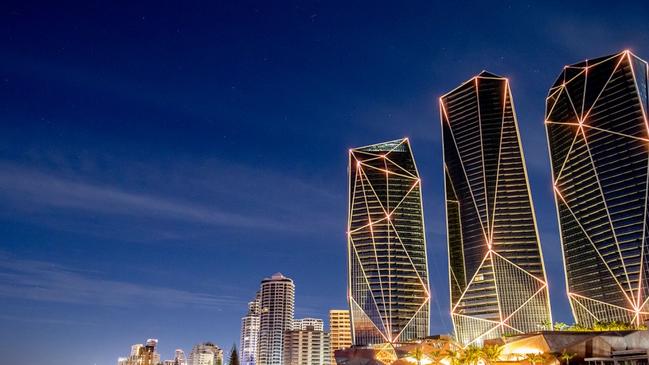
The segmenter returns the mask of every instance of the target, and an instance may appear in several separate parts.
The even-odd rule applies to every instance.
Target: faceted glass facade
[[[621,321],[639,324],[649,317],[647,271],[647,179],[649,138],[647,120],[648,99],[647,82],[647,63],[627,51],[617,54],[586,61],[570,66],[566,66],[549,92],[546,107],[546,126],[552,166],[553,181],[561,234],[568,292],[573,313],[577,323],[588,326],[597,321]]]
[[[451,313],[457,340],[466,345],[501,336],[539,330],[543,324],[551,322],[548,290],[516,119],[508,80],[485,71],[440,98],[445,176],[447,229],[450,274]]]
[[[350,150],[349,183],[348,259],[349,265],[349,296],[353,341],[355,345],[403,342],[428,336],[429,326],[429,286],[421,195],[421,184],[408,139],[402,139]]]

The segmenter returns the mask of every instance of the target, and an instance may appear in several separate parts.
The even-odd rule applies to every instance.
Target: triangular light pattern
[[[349,292],[353,341],[355,345],[390,344],[428,337],[430,298],[421,192],[421,183],[408,139],[401,139],[352,149],[349,158],[349,215],[348,230]]]
[[[648,302],[649,298],[647,250],[647,205],[649,157],[647,63],[628,51],[589,60],[565,67],[550,90],[546,103],[545,121],[552,166],[554,188],[560,227],[568,293],[575,321],[583,326],[591,326],[597,322],[617,321],[640,324],[649,318]]]
[[[464,345],[479,344],[484,340],[539,330],[551,322],[548,289],[515,113],[508,79],[484,71],[442,97],[440,101],[443,141],[448,249],[449,253],[449,276],[451,292],[451,314],[457,339]]]

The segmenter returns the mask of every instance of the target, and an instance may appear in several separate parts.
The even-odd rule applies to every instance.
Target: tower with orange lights
[[[353,345],[391,344],[410,341],[428,336],[429,328],[429,309],[430,297],[423,212],[421,194],[421,183],[408,138],[351,149],[349,155],[348,281]]]
[[[580,325],[590,326],[597,322],[621,321],[638,324],[649,318],[649,299],[647,247],[647,205],[649,157],[647,63],[628,51],[586,61],[565,67],[550,90],[547,98],[545,121],[551,159],[554,191],[559,220],[568,293],[574,317]]]
[[[484,71],[440,98],[440,103],[443,143],[451,314],[457,339],[463,345],[478,344],[487,339],[539,330],[551,323],[551,315],[548,288],[515,112],[508,79]]]

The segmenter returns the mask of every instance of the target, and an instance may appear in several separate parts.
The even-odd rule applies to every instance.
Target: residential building
[[[317,331],[324,331],[324,324],[322,319],[312,318],[304,318],[300,319],[294,319],[292,329],[295,330],[305,330],[309,327],[313,327]]]
[[[259,338],[260,322],[260,302],[259,291],[254,300],[248,303],[248,313],[242,318],[240,343],[241,365],[256,365],[256,358]]]
[[[420,177],[416,167],[409,140],[406,138],[352,149],[349,151],[348,258],[349,269],[348,284],[353,344],[360,346],[379,343],[395,343],[419,339],[427,336],[429,331],[429,311],[430,297]]]
[[[331,347],[330,345],[330,365],[336,365],[335,356],[335,351],[341,349],[348,348],[352,345],[351,328],[349,309],[341,310],[333,309],[329,311],[329,330]]]
[[[484,71],[440,98],[444,167],[451,312],[456,337],[462,345],[480,344],[487,339],[539,330],[552,323],[548,288],[526,168],[510,86],[509,79]]]
[[[262,280],[260,290],[260,322],[259,337],[257,353],[257,365],[284,365],[283,359],[284,333],[292,328],[294,316],[295,286],[292,280],[280,273],[276,273],[270,277]]]
[[[559,221],[568,295],[576,322],[587,327],[597,322],[623,321],[642,325],[649,317],[649,274],[647,238],[647,206],[649,155],[647,68],[647,63],[629,51],[588,60],[564,67],[549,93],[546,103],[545,122],[552,166],[553,186]]]
[[[188,365],[223,365],[223,353],[222,349],[213,343],[207,342],[195,345],[190,353],[188,361]]]
[[[286,331],[284,338],[284,365],[330,365],[330,339],[329,334],[321,330],[314,329],[314,326],[308,326],[304,329],[297,329]]]

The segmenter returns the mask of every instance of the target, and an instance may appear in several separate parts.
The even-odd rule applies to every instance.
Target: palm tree
[[[566,348],[565,350],[564,348],[560,356],[559,355],[560,359],[565,361],[565,365],[569,365],[569,360],[573,358],[577,354],[567,352]]]
[[[532,364],[530,365],[535,365],[539,363],[543,363],[545,359],[543,355],[539,353],[530,353],[525,355],[526,359]]]
[[[417,361],[417,365],[421,365],[421,360],[422,360],[424,356],[424,352],[422,350],[420,346],[417,346],[413,352],[411,352],[411,356]]]
[[[474,345],[470,345],[464,349],[462,358],[461,359],[465,365],[476,365],[480,359],[482,353],[482,349]]]
[[[481,352],[481,356],[487,365],[490,365],[496,362],[500,359],[503,349],[503,347],[496,344],[492,345],[487,345],[482,348]]]
[[[569,325],[563,322],[555,322],[554,327],[556,330],[561,331],[562,331],[568,328],[569,326]]]
[[[432,350],[429,355],[432,361],[432,364],[435,365],[440,364],[444,357],[445,357],[442,352],[441,350]]]
[[[449,361],[449,365],[461,365],[462,363],[462,357],[461,352],[456,350],[448,349],[446,353],[447,358],[448,356]]]

